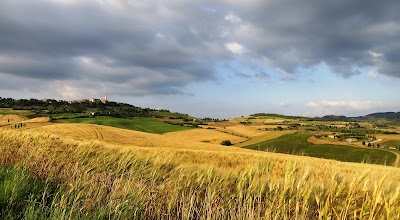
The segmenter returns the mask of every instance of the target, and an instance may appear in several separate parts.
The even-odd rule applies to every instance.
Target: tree
[[[223,140],[221,143],[221,145],[227,146],[231,146],[233,144],[229,141],[231,140]]]

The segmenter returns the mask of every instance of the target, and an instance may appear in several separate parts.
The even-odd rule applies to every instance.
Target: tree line
[[[85,100],[70,102],[63,100],[47,99],[43,100],[33,99],[22,99],[4,98],[0,97],[0,108],[11,108],[14,110],[28,110],[33,112],[36,114],[34,116],[58,114],[71,113],[89,113],[87,114],[94,113],[99,116],[127,117],[150,117],[154,115],[158,110],[147,108],[143,108],[124,103],[115,102],[109,101],[107,103],[97,102],[90,102],[89,100]]]

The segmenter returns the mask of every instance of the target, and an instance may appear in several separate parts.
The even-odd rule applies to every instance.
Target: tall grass
[[[259,160],[253,165],[235,172],[222,172],[211,167],[205,168],[178,163],[168,160],[141,157],[129,151],[121,151],[91,142],[66,141],[56,136],[14,131],[0,131],[0,166],[22,171],[17,179],[28,179],[33,187],[41,183],[47,183],[33,193],[25,193],[46,200],[18,197],[17,201],[28,201],[19,217],[27,219],[203,219],[400,219],[400,190],[397,180],[400,171],[389,168],[397,177],[383,176],[378,179],[373,179],[368,170],[362,172],[361,176],[347,177],[340,173],[327,171],[328,175],[324,182],[317,182],[313,171],[305,170],[296,163],[287,162],[280,178],[276,178],[274,160]],[[8,203],[10,208],[17,203]]]

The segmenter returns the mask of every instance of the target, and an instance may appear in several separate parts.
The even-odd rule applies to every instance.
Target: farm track
[[[100,140],[104,140],[104,137],[101,130],[100,130],[96,127],[93,125],[89,125],[89,126],[91,129],[95,134],[96,135],[96,139]]]
[[[396,159],[393,165],[395,167],[399,167],[400,169],[400,153],[396,152],[392,152],[395,153],[397,155]]]

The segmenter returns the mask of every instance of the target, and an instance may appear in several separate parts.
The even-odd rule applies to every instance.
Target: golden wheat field
[[[101,141],[120,146],[156,148],[172,148],[192,150],[217,151],[224,151],[226,152],[237,151],[237,148],[221,147],[207,143],[201,143],[193,141],[179,139],[162,135],[142,132],[99,125],[87,124],[61,123],[57,124],[53,124],[34,128],[29,130],[36,132],[49,133],[78,140],[92,140]]]
[[[382,139],[383,143],[385,141],[391,140],[395,140],[400,141],[400,135],[395,135],[381,134],[377,134],[376,137],[378,139]]]
[[[44,123],[52,121],[50,119],[50,117],[35,117],[37,118],[27,119],[29,120],[24,120],[23,123]]]
[[[272,158],[280,164],[284,164],[289,161],[304,165],[309,164],[306,168],[310,169],[317,161],[324,162],[328,167],[335,163],[342,163],[339,162],[315,158],[282,154],[262,152],[235,147],[229,147],[205,143],[196,142],[167,137],[160,135],[122,129],[99,125],[83,124],[64,123],[49,125],[38,128],[29,129],[28,133],[32,133],[54,134],[66,140],[85,141],[90,141],[97,140],[93,143],[102,143],[107,147],[136,152],[144,155],[164,160],[179,161],[191,164],[195,164],[199,165],[204,164],[216,168],[238,168],[242,169],[252,164],[256,164],[264,159]],[[279,132],[272,133],[268,136],[262,137],[263,139],[272,138]],[[362,166],[376,166],[374,165],[362,164]],[[286,132],[280,132],[282,136]],[[356,166],[361,164],[352,164]],[[321,173],[326,171],[317,171]]]
[[[71,124],[57,125],[33,129],[0,131],[0,165],[10,165],[27,169],[31,173],[48,183],[58,182],[58,186],[51,195],[45,190],[42,196],[50,203],[32,201],[24,215],[28,219],[74,219],[78,218],[105,219],[275,219],[400,219],[400,169],[386,166],[340,162],[322,159],[253,151],[232,147],[227,147],[200,143],[168,140],[166,145],[161,135],[147,135],[140,132],[127,133],[121,129],[116,130],[95,126],[96,132],[92,131],[93,127]],[[140,143],[135,145],[104,142],[111,134],[116,142],[118,132],[124,140],[128,137]],[[86,131],[83,135],[85,140],[79,140],[77,133]],[[98,138],[99,130],[103,133],[103,139]],[[93,137],[98,141],[90,141]],[[119,140],[122,143],[130,142]]]
[[[24,121],[28,124],[36,124],[40,126],[17,129],[0,130],[0,155],[1,163],[23,168],[49,183],[57,182],[59,187],[49,205],[37,207],[38,202],[31,203],[32,209],[36,212],[27,212],[27,219],[44,218],[41,213],[48,213],[45,218],[56,219],[97,218],[128,219],[134,218],[139,219],[400,219],[400,168],[369,164],[349,163],[308,157],[256,151],[240,148],[245,145],[272,139],[294,131],[264,131],[244,142],[230,147],[201,142],[200,137],[219,135],[228,135],[231,139],[235,136],[208,129],[195,129],[162,135],[91,124],[55,123],[46,122],[45,118]],[[251,132],[254,127],[243,125],[235,125],[243,131]]]
[[[5,125],[11,124],[24,121],[25,119],[26,121],[26,118],[18,115],[9,114],[7,115],[1,115],[0,113],[0,126]]]
[[[293,133],[296,131],[263,131],[263,133],[262,134],[255,137],[253,137],[246,141],[242,143],[235,145],[235,147],[243,147],[249,145],[251,145],[266,141],[274,139],[284,135]]]
[[[164,134],[165,136],[177,139],[191,141],[192,141],[215,144],[220,144],[224,140],[229,140],[233,144],[239,143],[244,141],[248,139],[241,137],[221,132],[216,130],[210,129],[191,129],[193,130],[179,131],[175,132],[171,132]]]
[[[200,125],[200,126],[205,128],[210,127],[219,128],[223,128],[231,126],[233,126],[237,125],[237,123],[232,121],[224,121],[222,122],[211,122],[207,124],[209,125]]]
[[[263,133],[263,131],[257,129],[259,128],[251,126],[243,125],[234,125],[236,126],[231,126],[226,128],[226,131],[230,132],[228,133],[233,133],[247,137],[253,137],[264,134]]]

